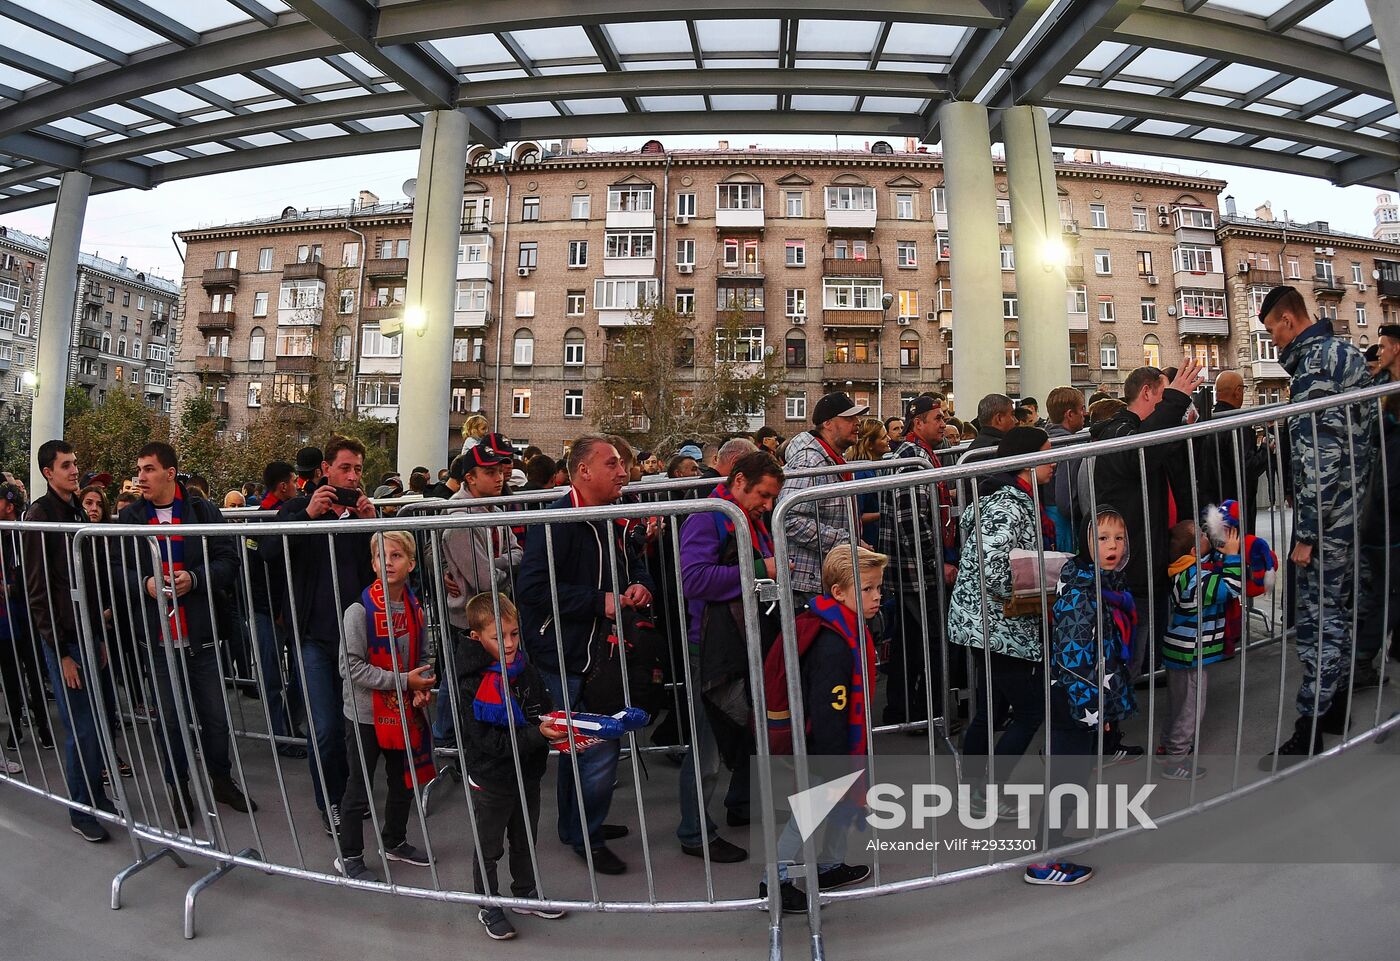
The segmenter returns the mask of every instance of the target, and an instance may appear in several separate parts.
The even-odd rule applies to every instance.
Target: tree
[[[225,445],[221,443],[212,399],[201,392],[188,397],[182,407],[172,441],[178,453],[181,473],[202,475],[210,481],[212,497],[216,488],[222,486],[222,465]]]
[[[164,416],[121,391],[110,392],[102,403],[75,416],[65,427],[65,437],[74,447],[80,469],[85,473],[89,471],[109,472],[116,478],[134,475],[137,451],[149,441],[166,441],[170,436],[169,423]]]
[[[636,311],[631,325],[620,329],[608,340],[602,375],[593,394],[592,419],[600,430],[621,435],[640,449],[673,450],[686,438],[715,442],[727,434],[748,430],[750,416],[762,417],[769,400],[774,397],[785,373],[780,356],[762,344],[762,327],[750,325],[741,309],[720,316],[712,328],[696,330],[694,316],[684,315],[658,303]]]
[[[91,397],[86,389],[75,385],[71,385],[65,388],[64,415],[65,432],[70,423],[75,419],[92,410],[94,406]]]

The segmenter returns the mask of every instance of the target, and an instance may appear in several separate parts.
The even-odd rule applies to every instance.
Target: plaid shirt
[[[880,531],[877,550],[891,558],[885,572],[885,585],[891,590],[918,591],[921,559],[925,590],[933,591],[942,579],[944,562],[957,564],[957,536],[952,511],[951,487],[944,482],[918,484],[880,493]],[[908,465],[899,467],[898,474],[941,467],[939,459],[911,441],[906,441],[893,452],[894,459],[910,461]]]
[[[850,496],[801,503],[786,516],[785,527],[790,556],[794,565],[791,582],[793,591],[807,593],[820,593],[822,589],[821,570],[823,560],[831,548],[850,541],[850,526],[854,504]],[[787,471],[832,465],[836,464],[811,432],[805,432],[793,438],[788,444],[785,465]],[[837,473],[816,476],[790,477],[784,481],[779,501],[787,498],[799,490],[838,482],[840,478]]]

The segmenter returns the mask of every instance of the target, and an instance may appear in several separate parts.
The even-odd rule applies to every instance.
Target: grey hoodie
[[[444,568],[462,588],[460,595],[446,597],[449,620],[453,627],[464,630],[468,627],[465,612],[467,602],[476,594],[490,592],[493,582],[503,591],[508,586],[510,570],[519,566],[523,553],[509,525],[487,527],[460,527],[447,530],[442,537]],[[471,503],[475,500],[463,485],[449,500],[453,505],[442,513],[490,514],[499,511],[489,505],[475,506]]]

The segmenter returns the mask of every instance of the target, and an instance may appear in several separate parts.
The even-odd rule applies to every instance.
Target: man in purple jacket
[[[704,858],[706,841],[713,862],[730,863],[747,859],[747,851],[719,837],[707,810],[718,780],[721,752],[702,695],[715,693],[709,684],[702,684],[702,662],[706,669],[706,681],[714,681],[715,650],[702,652],[702,636],[709,645],[733,640],[729,660],[737,666],[746,643],[760,644],[760,638],[744,638],[742,614],[738,607],[742,595],[737,552],[739,543],[731,519],[720,513],[692,514],[682,526],[680,548],[682,580],[686,605],[689,649],[691,708],[697,737],[681,768],[679,786],[681,819],[677,832],[684,854]],[[710,497],[734,502],[747,514],[757,576],[774,578],[773,540],[763,519],[771,509],[784,481],[783,469],[766,451],[755,451],[736,461],[726,481],[718,485]],[[735,764],[726,801],[728,826],[739,827],[749,824],[748,763]],[[745,690],[740,667],[734,690]]]

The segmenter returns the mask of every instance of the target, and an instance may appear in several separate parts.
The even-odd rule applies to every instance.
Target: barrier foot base
[[[111,910],[117,910],[121,909],[121,893],[123,885],[127,880],[153,864],[163,858],[168,858],[181,868],[187,867],[186,863],[173,848],[163,847],[152,854],[146,855],[139,860],[120,871],[114,876],[111,887]]]
[[[436,794],[436,789],[440,784],[451,781],[461,782],[461,771],[458,761],[454,759],[448,762],[438,769],[436,776],[422,788],[424,816],[430,816],[432,812],[432,800]]]
[[[956,772],[960,782],[962,777],[961,764],[961,755],[953,743],[946,717],[937,717],[932,719],[930,723],[933,733],[943,744],[954,761]]]
[[[195,882],[188,890],[185,897],[183,935],[186,940],[195,938],[195,914],[196,900],[203,891],[232,870],[236,866],[230,862],[225,862]],[[245,848],[234,856],[258,858],[258,852],[252,848]]]

